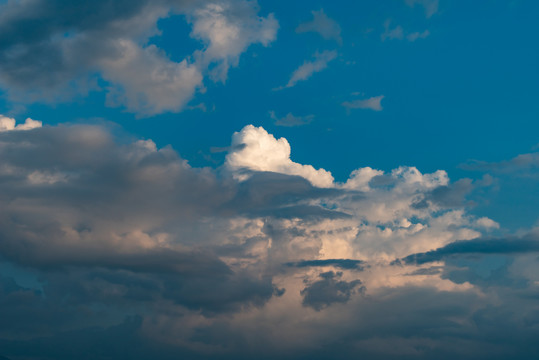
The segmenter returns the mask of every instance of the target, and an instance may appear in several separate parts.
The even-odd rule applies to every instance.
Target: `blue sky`
[[[204,80],[205,93],[195,95],[182,110],[143,117],[122,107],[108,108],[105,98],[106,80],[94,73],[99,85],[86,95],[75,95],[73,99],[48,103],[3,100],[1,112],[21,119],[32,117],[50,125],[65,122],[91,122],[97,119],[119,123],[123,129],[134,136],[152,139],[160,146],[171,145],[194,166],[220,166],[224,156],[210,153],[210,148],[226,146],[231,134],[247,124],[262,126],[277,136],[284,136],[292,144],[294,160],[330,170],[338,180],[344,181],[352,170],[363,165],[388,170],[403,165],[415,166],[426,173],[444,168],[452,178],[475,177],[479,174],[460,170],[459,165],[471,159],[492,162],[507,160],[519,154],[533,151],[538,142],[535,125],[539,110],[535,100],[538,92],[538,51],[534,44],[536,4],[530,1],[442,2],[429,17],[423,5],[408,6],[404,1],[339,3],[329,4],[321,2],[276,2],[259,2],[260,15],[274,13],[279,25],[276,37],[266,48],[259,43],[248,47],[240,56],[238,66],[230,69],[225,83]],[[157,25],[161,33],[147,39],[148,43],[157,45],[171,60],[180,61],[205,45],[189,36],[191,29],[183,14],[158,20]],[[285,84],[294,70],[304,62],[312,60],[315,52],[334,51],[338,54],[326,68],[292,87],[277,91],[271,90]],[[521,194],[517,190],[502,189],[493,201],[506,209],[508,196],[517,198],[512,213],[523,207],[526,211],[506,220],[508,227],[529,226],[535,219],[528,215],[537,199]],[[296,33],[298,26],[313,19],[312,11],[321,11],[338,24],[342,43],[333,39],[325,39],[315,31]],[[383,111],[359,109],[347,110],[341,103],[381,95]],[[269,111],[283,118],[289,113],[295,116],[313,116],[310,124],[288,128],[275,125]],[[404,38],[382,39],[386,20],[390,31],[400,26]],[[488,209],[481,209],[501,222],[506,210],[493,211],[491,202]],[[428,36],[410,42],[405,36],[428,31]],[[201,104],[206,107],[206,111],[191,108]]]
[[[455,355],[443,338],[472,339],[459,357],[518,356],[531,359],[539,350],[526,339],[537,336],[537,306],[522,299],[537,297],[538,188],[539,168],[539,49],[537,43],[539,4],[535,1],[452,1],[444,0],[326,1],[161,0],[77,1],[0,1],[0,153],[5,162],[0,171],[0,264],[5,300],[24,294],[28,301],[12,311],[22,313],[38,305],[43,319],[54,318],[65,305],[70,315],[48,333],[21,321],[19,337],[64,342],[67,330],[76,338],[93,325],[103,329],[93,341],[99,342],[107,332],[123,331],[122,340],[102,353],[123,351],[135,332],[150,342],[140,355],[242,358],[261,354],[254,347],[231,345],[248,338],[261,349],[279,348],[271,356],[338,358],[356,353],[369,358],[448,358]],[[8,330],[14,320],[0,328],[0,354],[15,358],[67,358],[69,351],[60,345],[57,355],[32,353],[13,342]],[[267,342],[250,339],[250,327],[264,317],[267,332],[279,330],[279,321],[267,320],[298,313],[282,331],[304,333],[305,342],[270,336]],[[461,327],[438,338],[421,332],[431,326],[445,329],[449,308]],[[339,351],[338,339],[330,338],[321,352],[314,345],[326,330],[335,334],[354,333]],[[418,314],[397,324],[382,315],[403,300],[402,310]],[[440,302],[431,321],[407,298]],[[504,326],[517,336],[501,344],[498,354],[490,347]],[[506,299],[502,304],[485,302],[483,295]],[[386,342],[398,344],[394,354],[384,352]],[[355,327],[347,319],[364,320],[367,327]],[[188,319],[187,331],[178,330],[182,316]],[[416,330],[412,340],[396,329]],[[463,301],[475,304],[477,311],[459,307]],[[359,261],[364,267],[346,268],[347,261]],[[79,309],[99,314],[89,320]],[[309,333],[304,324],[320,329]],[[360,309],[371,309],[372,319]],[[220,332],[230,330],[229,340]]]

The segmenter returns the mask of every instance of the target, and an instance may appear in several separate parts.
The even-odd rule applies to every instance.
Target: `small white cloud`
[[[321,35],[324,39],[328,40],[332,39],[336,41],[340,44],[342,44],[341,29],[338,23],[334,20],[330,18],[326,15],[322,9],[319,11],[312,11],[313,16],[313,20],[311,21],[300,24],[296,29],[296,33],[315,32]]]
[[[279,119],[276,115],[274,111],[269,112],[271,119],[275,120],[275,125],[279,126],[290,127],[299,126],[304,125],[310,123],[313,119],[315,115],[296,116],[291,113],[285,114],[287,115]]]
[[[379,111],[383,110],[381,103],[382,99],[386,96],[382,95],[371,97],[367,99],[360,99],[352,101],[346,101],[341,104],[348,109],[370,109],[375,111]]]
[[[424,7],[426,17],[429,18],[438,11],[439,0],[405,0],[405,2],[409,7],[413,7],[417,4]]]
[[[391,28],[391,20],[387,19],[384,23],[384,32],[380,35],[381,41],[390,40],[401,40],[405,39],[411,42],[413,42],[420,38],[423,39],[429,36],[431,31],[425,30],[422,32],[415,32],[409,33],[405,35],[407,33],[399,24],[395,27]]]
[[[319,72],[325,69],[330,61],[334,60],[337,56],[337,51],[329,51],[327,50],[321,53],[316,52],[314,55],[315,61],[306,61],[298,68],[293,72],[289,81],[284,87],[282,86],[273,90],[278,90],[295,86],[297,82],[306,80],[311,77],[314,73]]]
[[[429,36],[430,35],[430,31],[428,30],[426,30],[422,32],[414,32],[407,35],[406,37],[408,41],[413,42],[418,39],[423,39]]]
[[[27,118],[23,124],[15,125],[16,123],[15,119],[7,117],[0,115],[0,132],[15,130],[28,130],[41,127],[43,122]]]
[[[395,39],[399,39],[399,40],[403,39],[404,35],[404,33],[403,28],[399,25],[392,29],[390,27],[391,21],[392,20],[388,19],[384,22],[384,27],[385,31],[381,35],[381,40],[384,41],[387,39],[391,40]]]

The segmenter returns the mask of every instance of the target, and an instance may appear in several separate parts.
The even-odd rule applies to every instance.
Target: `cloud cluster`
[[[0,281],[0,349],[6,357],[69,359],[74,350],[86,353],[88,358],[121,357],[127,350],[132,360],[158,356],[164,359],[183,358],[300,358],[327,359],[354,354],[369,359],[421,358],[472,358],[534,357],[539,350],[525,339],[537,336],[538,253],[536,230],[523,237],[488,237],[498,226],[492,219],[475,217],[467,211],[466,193],[474,189],[466,179],[451,183],[445,170],[424,174],[414,167],[400,167],[389,172],[366,167],[356,168],[345,182],[336,182],[328,171],[292,161],[289,142],[250,125],[233,135],[224,166],[218,169],[193,168],[170,147],[159,148],[150,140],[117,139],[107,127],[90,125],[44,127],[0,132],[0,264],[10,264]],[[31,275],[34,281],[21,281]]]
[[[74,92],[84,92],[96,87],[95,80],[97,75],[107,82],[107,100],[109,105],[126,107],[130,111],[143,116],[147,116],[169,111],[176,112],[182,110],[198,90],[203,89],[203,78],[208,75],[215,80],[225,81],[229,67],[237,65],[239,57],[252,43],[267,45],[276,38],[278,23],[271,14],[266,17],[259,17],[256,2],[239,0],[207,1],[171,0],[149,1],[145,0],[113,2],[107,1],[88,1],[67,4],[63,1],[49,1],[37,0],[25,2],[8,2],[0,5],[0,85],[16,101],[32,101],[36,100],[55,101],[63,98]],[[176,14],[184,15],[192,28],[190,36],[201,41],[202,49],[194,51],[192,55],[180,61],[174,61],[161,49],[148,42],[151,37],[160,33],[157,24],[158,20]]]

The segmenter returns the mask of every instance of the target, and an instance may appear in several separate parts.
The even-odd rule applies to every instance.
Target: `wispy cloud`
[[[406,4],[411,7],[415,7],[415,5],[419,5],[423,7],[424,7],[426,17],[429,18],[433,15],[438,12],[439,0],[405,0]]]
[[[352,109],[368,109],[376,111],[382,111],[383,109],[381,102],[385,96],[383,95],[379,95],[365,99],[361,99],[350,101],[346,101],[341,104],[349,110]]]
[[[422,32],[414,32],[407,35],[406,37],[408,41],[413,42],[417,40],[418,39],[423,39],[429,36],[430,35],[430,31],[428,30],[426,30]]]
[[[423,39],[429,36],[431,31],[425,30],[422,32],[414,32],[406,34],[405,30],[399,25],[392,28],[391,25],[391,19],[387,19],[384,23],[384,32],[380,35],[381,41],[392,40],[401,40],[405,39],[411,42],[413,42],[419,39]]]
[[[331,51],[327,50],[321,53],[317,52],[313,55],[314,59],[313,61],[306,61],[298,68],[293,72],[290,79],[286,85],[273,89],[276,90],[280,90],[285,88],[289,88],[295,86],[298,82],[306,80],[311,77],[314,73],[319,72],[327,68],[329,62],[333,61],[337,56],[337,52],[334,50]]]
[[[399,25],[393,28],[390,28],[391,21],[392,20],[388,19],[384,22],[384,27],[385,31],[380,36],[382,41],[384,41],[387,39],[391,40],[394,39],[403,39],[404,35],[404,33],[403,28]]]
[[[312,11],[313,16],[313,20],[300,24],[296,29],[296,33],[315,32],[321,35],[325,39],[329,40],[332,39],[336,41],[340,44],[342,44],[341,31],[340,25],[334,20],[330,18],[324,13],[323,9],[317,11]]]
[[[291,113],[287,113],[286,116],[279,118],[276,116],[275,111],[271,110],[269,113],[271,119],[275,121],[274,124],[278,126],[291,127],[299,126],[308,124],[314,119],[314,115],[296,116]]]

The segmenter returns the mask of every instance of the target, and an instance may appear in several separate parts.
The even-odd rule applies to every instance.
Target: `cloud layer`
[[[224,166],[217,170],[193,168],[169,147],[158,149],[151,140],[132,141],[115,137],[107,127],[90,125],[38,127],[19,132],[10,119],[4,121],[12,131],[0,132],[0,258],[10,271],[0,277],[3,324],[0,328],[0,342],[5,356],[26,357],[37,355],[66,359],[70,356],[69,342],[79,341],[79,349],[94,357],[130,348],[134,359],[158,355],[165,359],[181,356],[189,358],[247,358],[257,354],[271,358],[333,358],[338,347],[340,356],[359,353],[366,358],[400,358],[404,353],[416,358],[478,358],[534,355],[538,350],[517,337],[536,335],[537,313],[537,237],[533,231],[523,239],[487,238],[498,226],[494,221],[468,214],[461,188],[466,181],[451,183],[445,171],[423,174],[413,167],[400,167],[388,173],[367,167],[354,170],[346,182],[336,182],[328,171],[292,161],[289,142],[251,125],[233,135]],[[90,345],[111,337],[116,341],[98,349]]]

